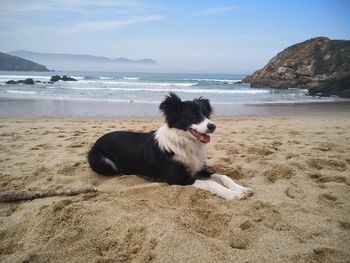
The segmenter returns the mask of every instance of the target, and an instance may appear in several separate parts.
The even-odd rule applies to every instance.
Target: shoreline
[[[93,100],[41,99],[5,97],[0,97],[0,118],[62,117],[160,117],[161,115],[158,109],[158,103],[121,102],[113,101]],[[219,117],[250,116],[292,116],[319,115],[350,114],[350,100],[340,100],[338,101],[321,101],[299,102],[275,102],[240,104],[232,104],[212,103],[215,109],[215,116]]]

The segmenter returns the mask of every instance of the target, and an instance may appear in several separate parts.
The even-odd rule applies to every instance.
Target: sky
[[[288,1],[272,0],[200,1],[116,0],[0,0],[0,53],[22,49],[39,52],[78,54],[88,54],[113,58],[124,57],[132,59],[151,58],[157,61],[158,65],[143,69],[143,71],[185,73],[207,73],[248,74],[257,69],[262,67],[274,56],[285,48],[313,37],[324,36],[334,39],[350,39],[350,0],[300,0]]]

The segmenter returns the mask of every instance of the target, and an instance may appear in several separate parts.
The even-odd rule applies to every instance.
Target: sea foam
[[[37,94],[37,92],[35,91],[31,91],[15,90],[8,90],[5,92],[12,94]]]

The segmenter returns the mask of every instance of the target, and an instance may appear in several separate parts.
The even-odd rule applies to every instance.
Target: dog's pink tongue
[[[205,134],[200,133],[196,131],[193,129],[189,129],[189,131],[192,135],[196,137],[196,139],[203,143],[209,143],[210,141],[210,136]]]
[[[210,141],[210,136],[203,134],[199,134],[198,140],[204,143],[209,143]]]

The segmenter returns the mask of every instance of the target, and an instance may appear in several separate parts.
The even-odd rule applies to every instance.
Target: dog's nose
[[[216,125],[212,123],[209,123],[207,126],[207,127],[210,132],[214,132],[216,128]]]

